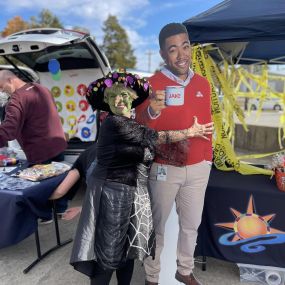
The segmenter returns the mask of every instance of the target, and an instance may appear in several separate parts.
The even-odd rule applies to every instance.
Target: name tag
[[[163,165],[159,165],[158,167],[157,165],[157,180],[160,181],[166,181],[167,179],[167,167]]]

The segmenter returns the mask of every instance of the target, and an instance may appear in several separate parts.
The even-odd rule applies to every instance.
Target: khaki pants
[[[152,166],[149,179],[149,186],[151,198],[154,224],[156,235],[156,255],[154,260],[150,257],[145,260],[144,264],[147,280],[153,282],[158,282],[160,269],[160,257],[164,244],[164,239],[165,225],[173,206],[174,200],[176,203],[176,210],[178,215],[179,225],[179,232],[177,248],[177,270],[184,275],[189,275],[192,271],[194,267],[194,252],[196,244],[197,234],[197,230],[200,224],[204,201],[205,192],[207,185],[211,167],[206,160],[196,164],[183,167],[178,167],[167,165],[167,177],[166,181],[158,181],[156,178],[157,172],[157,168],[160,164],[154,163]]]

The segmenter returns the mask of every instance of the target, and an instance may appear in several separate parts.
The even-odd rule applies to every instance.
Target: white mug
[[[165,91],[165,104],[168,106],[180,106],[184,104],[184,87],[182,86],[166,86]]]

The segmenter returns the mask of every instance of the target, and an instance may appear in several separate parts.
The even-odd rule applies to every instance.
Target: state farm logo
[[[177,93],[173,93],[169,95],[170,100],[171,98],[175,98],[180,99],[181,98],[181,94]]]

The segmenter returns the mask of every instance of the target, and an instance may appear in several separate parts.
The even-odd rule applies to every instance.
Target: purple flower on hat
[[[118,76],[118,73],[114,73],[113,76],[114,79],[118,78],[119,74]]]
[[[149,84],[148,83],[144,83],[143,87],[145,92],[146,90],[147,92],[148,87],[149,89]]]
[[[108,79],[104,80],[104,82],[107,87],[111,87],[113,85],[113,81],[111,79]]]
[[[127,75],[126,80],[130,85],[132,85],[134,81],[133,77],[129,76],[128,77]]]

